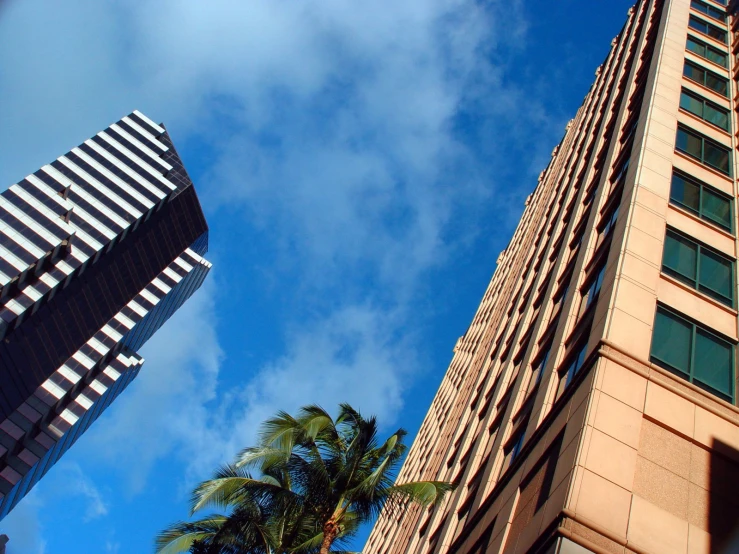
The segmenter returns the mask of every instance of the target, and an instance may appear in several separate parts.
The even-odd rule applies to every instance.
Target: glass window
[[[651,360],[655,363],[719,397],[730,402],[734,399],[734,345],[714,334],[709,330],[682,317],[671,311],[659,306],[656,312],[651,349]]]
[[[708,140],[704,139],[703,142],[703,162],[725,173],[729,173],[729,150],[719,145]]]
[[[597,298],[601,288],[605,272],[605,262],[597,271],[595,278],[590,283],[585,291],[583,292],[579,314],[582,315],[593,303]]]
[[[678,172],[673,172],[670,198],[672,202],[680,205],[697,214],[700,214],[700,204],[701,186],[693,182]]]
[[[728,81],[724,78],[709,71],[705,71],[705,86],[723,96],[728,97]]]
[[[553,301],[553,307],[550,316],[548,324],[552,322],[559,314],[562,306],[567,297],[569,285],[565,285],[565,287],[558,292]]]
[[[681,108],[701,118],[703,117],[703,101],[698,97],[683,90],[681,94],[680,103],[680,108]]]
[[[613,228],[617,219],[619,214],[620,206],[617,205],[609,217],[606,224],[603,229],[603,234],[608,235]]]
[[[699,56],[728,69],[728,54],[689,35],[687,39],[686,48],[690,51]]]
[[[704,187],[702,191],[701,206],[701,212],[702,216],[730,230],[731,230],[731,200],[722,194],[714,192],[709,187]]]
[[[668,273],[693,286],[696,285],[698,251],[698,245],[687,239],[668,230],[666,237],[663,254],[663,270]]]
[[[726,22],[726,14],[724,10],[719,9],[699,0],[691,0],[691,8],[692,8],[708,16],[718,20],[722,22]]]
[[[609,238],[612,231],[618,219],[622,189],[611,195],[617,194],[619,197],[611,196],[615,199],[611,202],[610,198],[607,203],[611,204],[611,208],[602,216],[598,228],[598,235],[595,248],[599,249],[606,239]]]
[[[728,131],[729,129],[729,111],[687,90],[683,89],[681,93],[680,104],[681,108],[714,125]]]
[[[658,309],[656,316],[653,334],[651,353],[652,358],[667,365],[688,377],[690,371],[692,326],[684,320],[664,310]]]
[[[560,371],[560,378],[556,395],[556,399],[560,398],[584,364],[586,351],[587,347],[587,343],[584,343],[578,347],[579,349],[576,354],[573,355],[563,371]]]
[[[700,160],[702,159],[702,138],[697,134],[690,132],[683,128],[678,128],[677,137],[677,148],[682,151]]]
[[[733,293],[733,262],[730,260],[705,248],[701,248],[699,263],[699,289],[703,292],[724,303],[732,305]]]
[[[734,261],[668,228],[666,234],[662,268],[664,272],[684,282],[717,300],[729,306],[733,306],[733,283]]]
[[[726,44],[727,42],[727,31],[718,27],[699,18],[691,15],[689,21],[689,27],[697,31]]]
[[[683,73],[685,77],[702,85],[725,97],[728,97],[728,80],[723,77],[686,60],[684,63],[684,71]]]
[[[499,474],[499,478],[510,468],[518,456],[525,442],[525,434],[531,412],[515,416],[513,423],[515,427],[507,444],[504,449],[504,459]]]
[[[683,75],[687,78],[692,80],[702,85],[706,84],[705,83],[705,70],[694,64],[690,63],[686,61],[684,64],[684,68]]]
[[[541,381],[542,375],[548,359],[550,350],[550,346],[547,346],[547,350],[539,359],[532,368],[526,388],[525,399],[534,391]]]
[[[676,148],[680,151],[726,174],[730,174],[730,150],[726,147],[714,142],[700,134],[682,126],[678,126],[676,141]]]
[[[731,198],[692,178],[677,171],[673,171],[670,197],[670,201],[698,215],[703,219],[720,226],[728,231],[732,231],[732,203]]]
[[[614,175],[611,179],[611,183],[618,184],[623,178],[624,180],[627,173],[630,163],[630,158],[627,158],[616,172],[614,169]]]
[[[729,131],[729,119],[728,110],[706,101],[704,104],[703,119],[725,130]]]
[[[730,344],[701,329],[697,329],[695,339],[695,361],[694,382],[700,385],[704,385],[711,389],[720,391],[731,397],[732,387],[733,378],[731,369],[733,365],[732,360],[733,349]]]

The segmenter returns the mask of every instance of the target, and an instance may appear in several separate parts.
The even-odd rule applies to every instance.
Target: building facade
[[[203,258],[208,246],[208,228],[192,183],[165,129],[139,112],[135,111],[0,194],[0,519],[14,507],[135,377],[144,361],[136,352],[200,286],[212,265]]]
[[[397,480],[438,479],[458,482],[458,488],[441,506],[382,513],[364,549],[368,554],[595,553],[702,553],[739,551],[733,540],[739,521],[739,411],[737,407],[737,124],[736,112],[739,36],[734,5],[710,0],[640,0],[631,10],[584,101],[526,203],[523,216],[498,265],[471,325],[454,349],[454,357]]]

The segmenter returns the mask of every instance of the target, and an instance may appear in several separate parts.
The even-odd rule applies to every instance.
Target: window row
[[[688,35],[686,46],[688,50],[701,57],[725,68],[728,68],[728,54],[690,35]]]
[[[691,8],[692,8],[710,17],[718,20],[725,23],[727,18],[727,15],[725,11],[710,5],[700,0],[691,0]]]
[[[680,108],[721,129],[729,132],[729,110],[711,102],[694,93],[684,89],[681,91],[680,104]]]
[[[595,277],[592,278],[586,286],[582,293],[581,299],[581,303],[579,311],[579,317],[581,317],[585,312],[594,302],[598,296],[602,285],[605,273],[605,263],[602,263],[601,267],[596,270]]]
[[[687,60],[684,63],[683,75],[687,78],[723,96],[728,98],[728,80],[720,75],[706,69]]]
[[[703,326],[693,322],[662,306],[658,306],[655,318],[650,356],[651,361],[703,389],[729,402],[734,401],[734,345]]]
[[[732,221],[732,201],[730,197],[681,172],[674,170],[672,176],[670,196],[671,203],[675,204],[693,213],[702,219],[731,232],[733,228]]]
[[[726,30],[705,21],[695,16],[691,15],[689,19],[689,27],[720,42],[726,44],[728,35]]]
[[[668,274],[728,306],[733,306],[734,290],[734,261],[720,253],[685,236],[672,229],[668,228],[666,235],[663,254],[662,270]]]
[[[730,149],[693,130],[679,124],[677,131],[676,146],[677,150],[684,153],[700,162],[728,175],[731,175],[730,164]]]
[[[650,355],[650,361],[722,399],[733,403],[735,398],[735,344],[711,330],[659,304],[655,316]],[[557,387],[555,401],[560,399],[576,377],[585,367],[587,348],[587,342],[583,341],[575,347],[558,373],[559,380]],[[514,458],[520,448],[520,435],[513,433],[508,445]]]

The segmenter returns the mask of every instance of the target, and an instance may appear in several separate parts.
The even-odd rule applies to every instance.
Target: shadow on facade
[[[708,480],[711,492],[707,493],[708,531],[711,536],[711,543],[710,552],[718,554],[730,554],[739,553],[739,451],[733,447],[715,438],[709,455]],[[690,509],[700,509],[700,506],[691,506]]]

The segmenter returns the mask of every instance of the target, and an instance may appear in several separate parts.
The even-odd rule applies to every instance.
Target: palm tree
[[[193,554],[235,554],[239,553],[290,554],[327,554],[353,536],[360,525],[377,517],[382,509],[403,510],[411,501],[423,505],[438,504],[455,485],[438,481],[420,481],[395,485],[392,478],[407,448],[403,442],[406,432],[401,428],[380,445],[377,436],[377,423],[375,417],[365,418],[348,404],[341,404],[336,421],[320,407],[313,405],[300,408],[296,418],[282,411],[262,424],[257,445],[243,450],[234,463],[219,470],[213,479],[201,483],[192,494],[192,514],[204,509],[220,509],[229,515],[213,514],[194,522],[175,524],[157,537],[156,544],[158,554],[171,554],[189,551]],[[260,478],[253,477],[252,471],[259,472]]]

